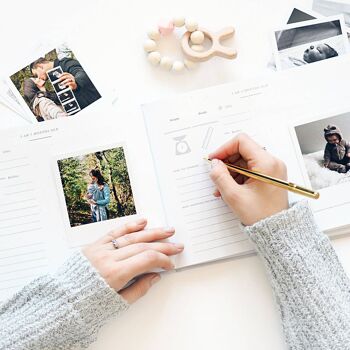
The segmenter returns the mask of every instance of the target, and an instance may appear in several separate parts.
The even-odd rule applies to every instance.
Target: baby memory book
[[[209,177],[210,167],[202,158],[240,132],[245,132],[287,164],[290,181],[320,191],[320,200],[310,200],[320,227],[332,236],[346,233],[350,229],[348,215],[350,208],[350,173],[347,167],[347,153],[336,152],[325,138],[329,132],[345,150],[350,139],[350,102],[347,89],[350,78],[350,57],[342,56],[329,62],[325,61],[295,70],[288,70],[262,78],[212,87],[144,105],[134,113],[105,107],[97,112],[88,108],[72,117],[46,121],[19,129],[11,129],[1,134],[0,159],[0,298],[4,299],[32,279],[56,267],[71,251],[93,241],[117,226],[141,216],[149,219],[149,226],[175,226],[176,233],[173,239],[185,243],[185,252],[174,258],[177,269],[215,260],[252,253],[253,248],[246,236],[240,232],[239,221],[222,200],[213,196],[214,186]],[[332,167],[325,168],[324,150],[328,147],[332,155]],[[293,194],[289,196],[291,202],[307,199]]]

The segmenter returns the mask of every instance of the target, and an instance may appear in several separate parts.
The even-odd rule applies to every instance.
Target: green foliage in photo
[[[82,156],[73,157],[57,161],[58,163],[68,214],[71,226],[76,226],[91,223],[91,208],[86,198],[87,188],[91,181],[89,174],[92,169],[99,169],[108,185],[111,193],[111,200],[108,206],[110,219],[136,214],[136,210],[124,152],[123,147],[119,147],[111,149],[93,153]]]

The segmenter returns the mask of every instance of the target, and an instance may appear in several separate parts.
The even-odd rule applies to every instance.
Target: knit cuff
[[[295,248],[296,245],[302,248],[306,248],[322,239],[328,238],[320,234],[314,219],[313,213],[307,201],[302,201],[296,203],[290,208],[273,215],[258,222],[251,226],[244,226],[242,229],[256,245],[258,250],[263,253],[267,248],[274,246],[279,246],[282,250],[283,255],[283,246],[287,251],[291,247]]]
[[[86,257],[78,250],[64,263],[54,276],[59,285],[67,296],[67,306],[71,307],[84,325],[86,330],[90,330],[89,334],[87,334],[87,338],[93,334],[92,330],[97,330],[110,319],[118,315],[129,308],[129,305],[125,299],[113,289],[111,288],[94,268]]]

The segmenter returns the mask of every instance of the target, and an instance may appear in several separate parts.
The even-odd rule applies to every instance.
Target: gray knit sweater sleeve
[[[306,202],[300,202],[291,208],[243,229],[251,238],[264,262],[270,277],[281,315],[287,343],[290,349],[350,349],[350,283],[327,236],[320,231],[315,224],[313,214]]]
[[[41,277],[33,281],[0,307],[0,350],[23,349],[48,349],[63,350],[86,347],[96,339],[97,333],[104,323],[128,308],[127,302],[106,283],[81,252],[75,252],[55,274]]]

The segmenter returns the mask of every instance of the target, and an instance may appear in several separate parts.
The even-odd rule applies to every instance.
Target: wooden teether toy
[[[214,56],[218,56],[229,59],[233,59],[236,58],[237,54],[236,50],[232,48],[225,46],[221,45],[221,40],[223,40],[233,36],[235,31],[233,27],[227,27],[216,33],[213,33],[203,28],[196,29],[198,30],[192,33],[188,32],[184,33],[181,42],[182,48],[187,58],[194,61],[201,62],[208,60]],[[200,44],[204,42],[204,36],[208,38],[212,43],[211,47],[207,50],[202,49],[198,50],[198,45],[194,45],[190,46],[190,41],[194,44]],[[194,37],[195,33],[201,33],[199,34]]]
[[[234,27],[229,27],[225,28],[215,33],[203,28],[199,27],[197,22],[193,20],[181,17],[177,17],[170,21],[163,20],[159,22],[158,27],[147,32],[148,39],[144,44],[144,49],[147,53],[149,62],[156,66],[159,65],[164,69],[179,72],[185,68],[192,69],[198,64],[195,62],[202,62],[208,60],[214,56],[218,56],[229,59],[235,59],[238,53],[232,48],[222,45],[221,41],[234,35]],[[183,61],[179,60],[173,61],[170,57],[162,56],[158,51],[158,41],[163,37],[165,37],[173,33],[176,27],[179,28],[185,26],[186,32],[182,35],[181,42],[182,50],[186,57]],[[211,43],[210,48],[206,49],[203,45],[206,37]]]

